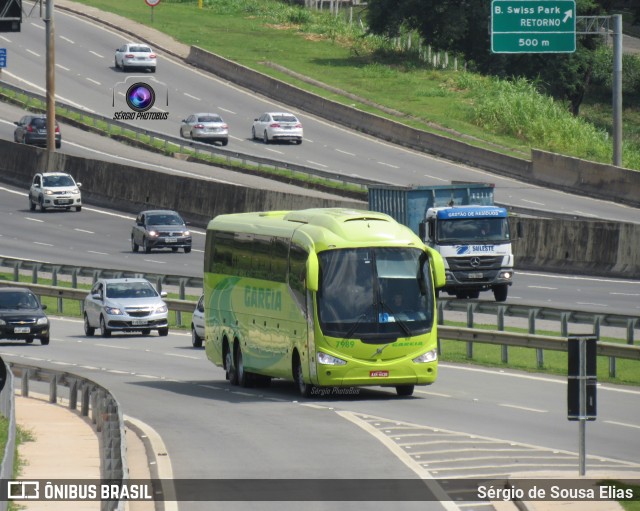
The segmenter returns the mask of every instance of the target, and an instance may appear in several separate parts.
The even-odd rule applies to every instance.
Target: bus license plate
[[[370,377],[381,377],[385,378],[389,376],[389,371],[383,370],[380,370],[376,371],[370,371]]]
[[[135,326],[142,326],[147,325],[147,321],[145,320],[132,320],[132,325]]]
[[[15,327],[14,329],[14,333],[30,333],[30,327]]]
[[[470,273],[468,274],[468,278],[473,279],[482,279],[483,277],[483,273],[481,272],[476,272],[474,273]]]

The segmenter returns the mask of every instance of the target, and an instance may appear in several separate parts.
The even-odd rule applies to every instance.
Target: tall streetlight
[[[45,20],[44,19],[46,30],[46,114],[47,136],[47,149],[49,156],[55,151],[55,77],[54,73],[55,67],[54,22],[53,23],[54,0],[46,0]],[[50,165],[50,158],[47,164]]]

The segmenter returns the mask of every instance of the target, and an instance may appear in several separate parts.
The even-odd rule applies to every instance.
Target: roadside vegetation
[[[490,78],[466,71],[464,57],[433,52],[412,33],[390,38],[367,33],[365,12],[345,9],[336,15],[277,0],[203,0],[203,9],[198,9],[198,0],[166,0],[154,8],[152,22],[150,8],[142,2],[121,2],[117,0],[78,0],[83,3],[130,18],[164,32],[185,44],[198,46],[271,76],[337,101],[388,117],[418,128],[512,155],[528,158],[532,147],[605,163],[612,162],[611,74],[612,54],[609,48],[601,47],[578,117],[570,114],[571,104],[553,100],[542,92],[544,83]],[[623,66],[623,166],[640,171],[640,56],[625,55]],[[291,73],[308,77],[322,83],[313,85]],[[321,84],[332,86],[332,91],[325,90]]]
[[[13,472],[13,478],[18,478],[22,473],[22,468],[25,462],[19,455],[19,446],[24,443],[34,440],[33,434],[28,430],[16,424],[16,435],[15,452]],[[0,416],[0,455],[4,455],[5,450],[8,439],[9,429],[9,419],[1,415]],[[8,511],[17,511],[20,509],[24,509],[24,507],[13,501],[9,501],[8,506]]]

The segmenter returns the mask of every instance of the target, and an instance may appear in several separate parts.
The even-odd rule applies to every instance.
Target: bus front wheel
[[[398,396],[410,396],[413,394],[414,390],[414,385],[400,385],[396,386],[396,391]]]
[[[227,349],[225,356],[225,360],[226,378],[232,385],[238,385],[238,377],[231,350]]]
[[[305,398],[310,397],[312,393],[313,385],[304,382],[302,367],[299,356],[296,356],[294,363],[294,380],[298,388],[299,393]]]

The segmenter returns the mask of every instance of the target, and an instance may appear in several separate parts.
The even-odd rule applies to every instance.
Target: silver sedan
[[[229,133],[228,126],[221,117],[220,115],[213,113],[195,113],[183,120],[180,129],[180,136],[191,139],[204,141],[219,142],[225,147],[228,143],[228,139]]]

